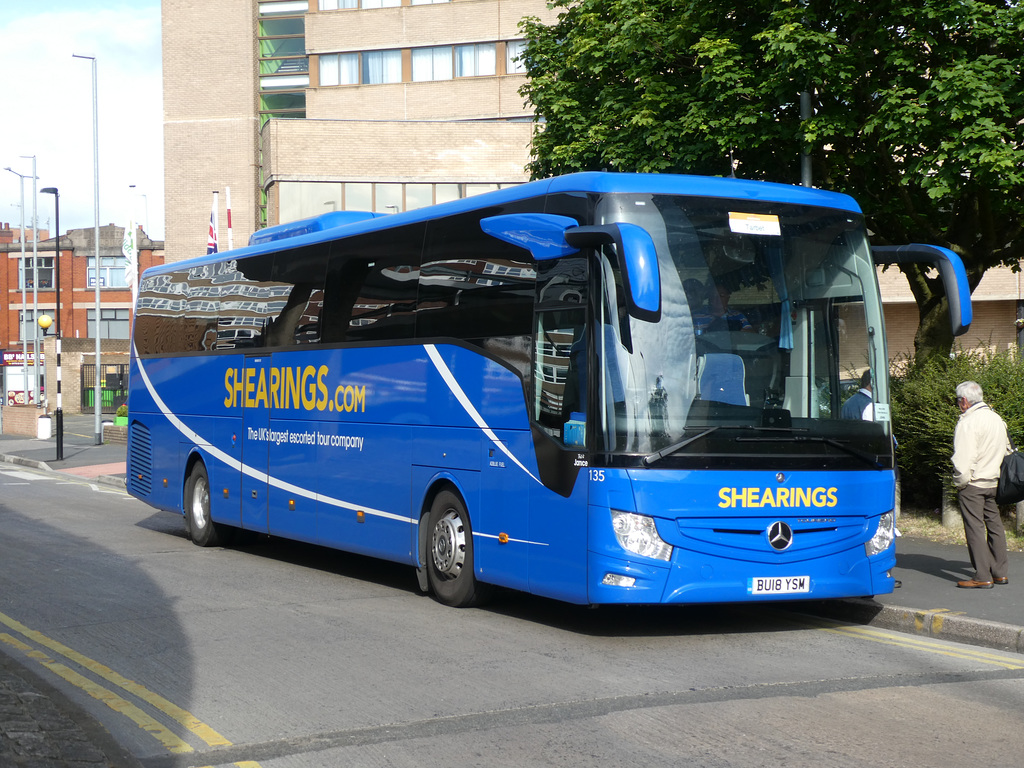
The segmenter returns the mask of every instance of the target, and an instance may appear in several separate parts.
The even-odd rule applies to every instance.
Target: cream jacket
[[[953,482],[958,489],[970,484],[979,487],[996,487],[999,476],[1002,459],[1011,450],[1005,423],[986,403],[976,403],[961,414],[954,433]]]

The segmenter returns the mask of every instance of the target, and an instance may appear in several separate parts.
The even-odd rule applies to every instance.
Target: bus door
[[[260,398],[258,381],[269,382],[269,372],[270,355],[245,356],[243,378],[246,387],[241,398],[243,419],[242,432],[241,523],[243,529],[268,532],[268,450],[273,437],[270,430],[270,411],[265,391]]]

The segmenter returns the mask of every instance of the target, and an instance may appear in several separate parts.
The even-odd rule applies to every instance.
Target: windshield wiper
[[[719,429],[719,426],[714,426],[695,435],[668,446],[654,453],[646,455],[643,459],[644,465],[649,466],[659,460],[682,449],[689,444]]]
[[[825,444],[838,449],[865,462],[874,469],[883,469],[884,467],[878,460],[876,455],[872,455],[847,445],[833,438],[813,435],[782,434],[774,437],[737,437],[736,442],[812,442]]]

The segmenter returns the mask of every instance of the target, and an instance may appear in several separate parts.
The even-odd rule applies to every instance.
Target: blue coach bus
[[[393,215],[340,212],[262,230],[244,248],[153,268],[141,280],[134,324],[129,399],[128,492],[151,505],[183,514],[191,539],[201,547],[222,544],[239,528],[405,563],[415,568],[421,588],[449,606],[476,605],[497,585],[581,604],[731,602],[875,595],[893,590],[895,468],[888,401],[887,352],[875,263],[932,262],[945,281],[954,333],[965,331],[972,311],[963,266],[948,250],[927,246],[871,249],[858,205],[847,196],[799,187],[731,179],[663,175],[584,173],[538,181],[459,201]],[[867,369],[874,376],[869,419],[840,418],[849,381]]]

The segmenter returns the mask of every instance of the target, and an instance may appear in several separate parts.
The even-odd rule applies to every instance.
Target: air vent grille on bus
[[[144,425],[138,422],[132,422],[130,428],[130,448],[127,477],[128,486],[130,490],[141,495],[150,495],[152,488],[152,441],[149,429]]]

